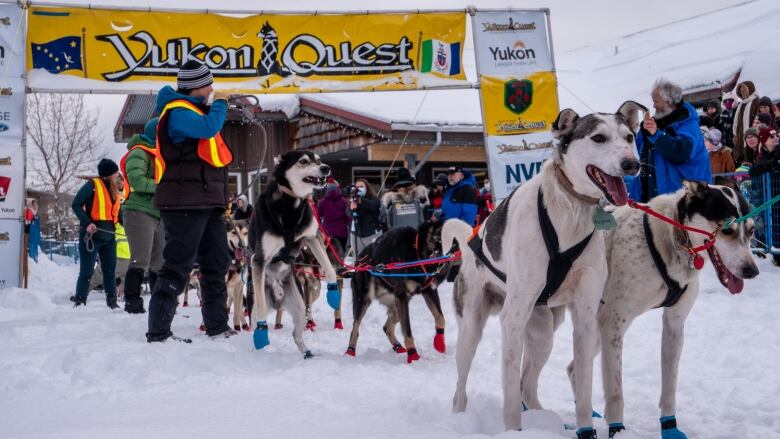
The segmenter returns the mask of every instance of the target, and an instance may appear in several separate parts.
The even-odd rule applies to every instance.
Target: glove
[[[219,91],[215,91],[214,94],[214,101],[222,99],[223,100],[228,101],[231,95],[231,93],[227,91],[223,91],[221,90]]]
[[[258,321],[257,326],[253,334],[253,340],[255,348],[259,350],[270,344],[269,340],[268,331],[268,326],[266,321]]]
[[[338,287],[338,283],[334,282],[327,284],[327,301],[330,306],[335,310],[339,310],[341,303],[341,293]]]

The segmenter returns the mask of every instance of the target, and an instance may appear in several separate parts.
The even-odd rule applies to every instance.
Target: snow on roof
[[[775,0],[755,0],[593,45],[556,54],[560,108],[572,108],[582,113],[615,111],[626,100],[634,100],[651,107],[650,87],[661,76],[680,84],[686,91],[704,87],[715,88],[741,70],[740,81],[753,80],[760,94],[780,98],[780,82],[776,79],[780,71],[780,46],[756,38],[756,29],[772,29],[780,17],[780,3]],[[478,90],[433,90],[429,91],[321,94],[303,95],[310,99],[383,121],[398,124],[469,126],[482,124]],[[475,73],[471,37],[467,35],[464,60],[470,60],[464,67],[470,80],[474,81]]]
[[[300,107],[299,99],[297,95],[289,94],[285,95],[279,94],[260,94],[258,95],[253,95],[257,97],[259,104],[263,111],[270,112],[279,111],[284,113],[289,118],[293,118],[298,114]]]

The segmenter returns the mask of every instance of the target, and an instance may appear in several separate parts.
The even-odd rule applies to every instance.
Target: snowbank
[[[465,414],[451,414],[451,400],[456,375],[453,352],[457,333],[449,283],[440,291],[447,322],[448,353],[442,356],[432,349],[434,322],[420,297],[412,301],[412,323],[423,359],[414,365],[405,365],[405,356],[393,353],[382,331],[384,308],[373,303],[363,323],[356,359],[344,356],[352,320],[350,294],[345,292],[345,331],[332,330],[332,314],[322,299],[313,307],[319,330],[304,335],[316,358],[304,361],[292,342],[290,318],[285,318],[285,329],[271,333],[272,345],[261,353],[253,350],[249,332],[227,340],[213,341],[198,333],[200,307],[179,308],[173,328],[178,335],[194,337],[194,344],[169,343],[149,346],[143,338],[148,318],[108,310],[99,294],[91,295],[87,306],[74,309],[66,300],[74,288],[77,266],[59,266],[44,259],[32,269],[31,290],[10,289],[0,294],[0,424],[3,438],[222,438],[261,434],[273,438],[472,438],[489,436],[546,439],[573,437],[531,429],[517,433],[503,433],[500,373],[500,329],[496,317],[489,320],[469,380],[469,406]],[[734,437],[767,438],[780,436],[780,383],[776,377],[776,359],[780,357],[780,295],[776,294],[780,270],[765,261],[760,261],[761,276],[746,283],[745,292],[732,297],[719,285],[709,265],[703,274],[703,290],[688,322],[679,381],[678,420],[690,437],[727,438]],[[627,335],[625,358],[626,423],[632,430],[624,438],[658,438],[657,403],[660,392],[661,310],[639,317]],[[571,327],[568,321],[558,333],[552,358],[541,379],[541,400],[567,422],[574,420],[574,405],[564,368],[571,358]],[[603,409],[600,374],[595,372],[594,405]],[[606,438],[606,426],[598,420],[598,433]]]

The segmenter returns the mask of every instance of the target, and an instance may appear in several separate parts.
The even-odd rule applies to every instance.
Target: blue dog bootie
[[[618,422],[616,423],[610,423],[609,426],[608,435],[609,439],[613,439],[617,433],[621,432],[625,430],[624,424],[622,422]]]
[[[253,333],[253,340],[255,348],[259,350],[270,344],[268,332],[268,326],[266,321],[258,321],[257,326]]]
[[[577,439],[597,439],[597,434],[595,429],[591,427],[585,427],[581,428],[576,431]]]
[[[677,428],[676,420],[676,416],[668,416],[660,418],[662,431],[661,432],[662,439],[687,439],[687,436]]]
[[[327,301],[330,307],[335,310],[339,310],[341,305],[341,293],[338,287],[338,283],[334,282],[327,284]]]

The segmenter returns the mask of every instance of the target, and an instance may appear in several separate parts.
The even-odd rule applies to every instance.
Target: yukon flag
[[[430,72],[434,72],[449,76],[456,75],[461,72],[460,53],[460,42],[450,44],[434,39],[422,41],[422,58],[420,71],[424,73]]]

